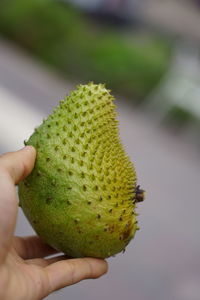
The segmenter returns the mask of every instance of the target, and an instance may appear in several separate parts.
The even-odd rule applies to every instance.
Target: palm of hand
[[[91,258],[69,259],[63,255],[59,255],[55,257],[45,258],[46,256],[57,253],[56,251],[42,242],[40,238],[36,236],[23,238],[17,237],[13,237],[13,233],[15,226],[18,207],[15,186],[18,182],[29,174],[33,167],[35,159],[35,150],[31,147],[26,147],[25,149],[14,153],[9,153],[0,157],[0,300],[37,300],[42,299],[52,292],[63,287],[79,282],[81,280],[89,278],[96,278],[104,274],[107,270],[107,265],[104,260]]]

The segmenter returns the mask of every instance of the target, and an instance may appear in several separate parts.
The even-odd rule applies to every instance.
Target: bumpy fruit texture
[[[133,166],[126,154],[120,141],[117,124],[115,107],[113,103],[114,99],[104,85],[91,83],[87,85],[81,85],[61,102],[49,117],[35,131],[26,144],[34,146],[38,152],[34,170],[19,186],[20,205],[33,227],[46,243],[72,257],[82,257],[87,256],[103,258],[111,256],[124,250],[126,246],[133,237],[137,229],[136,213],[134,212],[136,203],[136,174]]]

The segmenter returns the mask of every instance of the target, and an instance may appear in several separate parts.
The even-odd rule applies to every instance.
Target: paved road
[[[138,13],[141,18],[146,22],[156,26],[156,27],[171,33],[172,34],[189,40],[193,40],[199,43],[200,39],[200,11],[199,7],[193,1],[187,0],[169,0],[165,1],[161,0],[143,0],[138,2]]]
[[[139,182],[147,191],[146,201],[138,207],[140,225],[141,229],[125,253],[109,260],[110,270],[108,274],[99,280],[86,281],[58,292],[48,297],[47,300],[59,300],[63,299],[78,300],[100,300],[104,299],[115,300],[199,300],[200,290],[200,199],[199,195],[200,177],[200,159],[192,145],[185,144],[177,138],[171,136],[164,130],[155,126],[146,116],[123,104],[123,99],[117,101],[119,114],[121,137],[131,158],[135,162],[138,173]],[[30,135],[34,127],[48,114],[52,107],[73,85],[64,81],[16,49],[1,41],[0,46],[0,152],[13,150],[22,146],[22,141]],[[33,232],[20,210],[16,233],[25,236]]]

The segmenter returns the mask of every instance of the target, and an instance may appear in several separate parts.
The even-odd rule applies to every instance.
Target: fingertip
[[[30,174],[34,166],[36,157],[36,151],[34,147],[30,146],[27,146],[22,149],[15,152],[11,152],[3,154],[0,158],[0,164],[1,170],[3,174],[8,174],[14,183],[17,184],[27,176]]]
[[[106,273],[108,272],[108,264],[106,260],[104,259],[97,259],[99,263],[101,266],[103,272]]]
[[[103,260],[104,264],[105,271],[104,274],[106,274],[108,272],[109,268],[108,262],[105,260]]]
[[[20,150],[18,151],[24,151],[32,153],[35,157],[36,155],[36,150],[32,145],[28,145],[26,146]]]
[[[19,179],[21,180],[23,179],[30,174],[34,166],[36,158],[36,150],[33,146],[30,145],[26,146],[18,151],[20,156],[19,157],[22,163],[23,160],[24,173],[23,171],[23,173],[21,178]]]
[[[87,259],[89,264],[91,265],[91,269],[93,270],[93,276],[94,274],[93,278],[96,278],[100,277],[108,272],[108,264],[106,260],[98,258],[84,258]]]

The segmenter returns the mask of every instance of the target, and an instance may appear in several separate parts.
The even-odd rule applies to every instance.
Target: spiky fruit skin
[[[86,256],[104,258],[111,256],[122,251],[133,237],[137,229],[137,224],[135,211],[136,176],[135,169],[127,156],[120,141],[116,117],[115,105],[113,103],[114,99],[103,85],[96,85],[91,83],[87,85],[81,85],[67,97],[60,104],[53,112],[33,134],[27,143],[35,147],[37,151],[37,157],[35,166],[32,172],[19,186],[20,204],[25,214],[35,230],[46,243],[72,257],[82,257]]]

